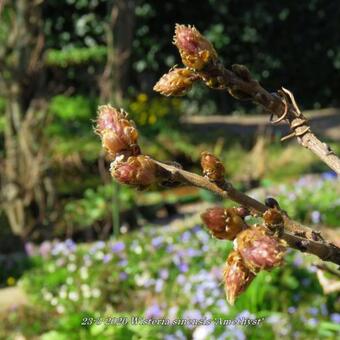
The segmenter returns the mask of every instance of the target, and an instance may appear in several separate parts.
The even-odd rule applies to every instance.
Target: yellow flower
[[[12,286],[15,285],[16,281],[15,278],[11,277],[8,277],[7,280],[7,284],[8,286]]]
[[[153,125],[156,121],[157,120],[156,116],[152,114],[149,118],[150,119],[148,119],[150,124]]]
[[[146,102],[148,100],[148,96],[144,93],[140,93],[137,98],[138,101],[141,102]]]

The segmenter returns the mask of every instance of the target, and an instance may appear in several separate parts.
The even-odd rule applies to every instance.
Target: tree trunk
[[[41,14],[42,2],[36,3],[29,0],[18,0],[12,6],[14,14],[11,23],[10,33],[7,40],[0,51],[0,63],[7,72],[6,78],[1,72],[0,80],[6,100],[5,125],[5,156],[0,178],[1,186],[1,202],[13,233],[25,239],[35,225],[44,223],[47,198],[50,192],[46,190],[46,145],[43,130],[46,123],[46,110],[47,104],[44,98],[45,87],[43,83],[44,76],[43,61],[44,37],[42,27],[43,22]]]

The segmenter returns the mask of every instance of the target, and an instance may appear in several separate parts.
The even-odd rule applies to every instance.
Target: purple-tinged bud
[[[109,105],[99,106],[98,111],[96,130],[101,137],[103,146],[109,154],[114,158],[119,154],[123,153],[127,156],[140,154],[140,150],[137,143],[138,137],[138,132],[133,123],[127,119],[127,113],[123,111],[119,111]]]
[[[224,276],[225,290],[227,301],[232,305],[234,304],[235,300],[240,294],[244,292],[253,280],[255,276],[244,264],[240,255],[237,251],[232,251],[229,255],[225,267],[224,272]]]
[[[229,208],[227,209],[218,207],[207,209],[201,216],[202,220],[207,227],[216,238],[221,239],[233,240],[243,229],[247,227],[247,226],[241,217],[235,212],[234,208]]]
[[[111,175],[119,182],[141,188],[145,188],[157,182],[157,166],[152,159],[147,156],[143,155],[136,156],[132,156],[127,159],[127,161],[121,161],[118,159],[111,163]]]
[[[224,166],[220,160],[215,156],[207,152],[203,152],[201,155],[201,165],[204,177],[205,176],[206,177],[211,181],[217,182],[222,181],[223,181],[225,173],[225,169]]]
[[[262,270],[270,270],[281,265],[282,265],[286,249],[286,242],[273,235],[269,235],[267,228],[263,226],[254,226],[253,228],[247,229],[238,234],[235,244],[237,250],[242,257],[244,263],[251,272],[256,273]]]
[[[164,74],[156,84],[153,89],[163,95],[168,96],[181,96],[186,94],[191,88],[194,82],[199,79],[199,76],[193,71],[186,68],[173,68],[168,73]]]
[[[200,70],[211,61],[217,58],[217,54],[214,48],[210,42],[194,27],[176,24],[175,31],[174,39],[174,43],[177,47],[181,56],[184,65],[188,67],[193,69]]]

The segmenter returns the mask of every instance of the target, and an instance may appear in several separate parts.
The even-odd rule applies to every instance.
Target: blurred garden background
[[[335,174],[310,152],[298,145],[296,141],[281,143],[280,139],[287,131],[286,126],[271,127],[267,113],[250,103],[238,102],[225,92],[212,91],[203,86],[195,86],[186,97],[165,98],[152,91],[155,82],[173,65],[181,62],[178,52],[171,42],[176,23],[193,24],[212,41],[227,68],[234,63],[245,64],[266,89],[273,91],[283,86],[291,90],[309,119],[313,130],[339,154],[340,145],[340,4],[336,1],[260,1],[212,0],[197,2],[185,0],[161,1],[151,0],[0,0],[0,339],[278,339],[335,339],[340,337],[340,307],[339,290],[327,290],[337,279],[317,271],[315,257],[291,250],[287,256],[287,265],[270,273],[261,273],[233,307],[225,301],[222,278],[223,264],[233,244],[213,239],[200,223],[199,213],[211,205],[232,206],[232,202],[222,201],[205,191],[187,187],[139,191],[113,183],[109,173],[109,163],[93,130],[97,106],[109,102],[128,111],[137,124],[144,153],[161,160],[176,160],[186,169],[200,173],[199,161],[202,150],[212,152],[223,160],[229,178],[236,187],[263,201],[268,196],[275,196],[290,216],[322,232],[335,243],[340,244],[337,228],[340,224],[340,184]],[[256,318],[262,320],[258,326],[216,325],[157,326],[125,324],[124,320],[132,316],[161,319],[225,319]]]

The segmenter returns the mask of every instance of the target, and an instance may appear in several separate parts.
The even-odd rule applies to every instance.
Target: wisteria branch
[[[235,189],[231,183],[226,181],[217,184],[204,177],[182,169],[176,166],[153,160],[166,174],[172,182],[190,185],[208,190],[225,199],[229,199],[251,210],[261,216],[268,210],[268,206],[245,194]],[[289,245],[292,248],[318,256],[321,260],[333,262],[340,265],[340,248],[334,244],[324,239],[320,233],[295,221],[284,215],[284,229],[282,237]]]
[[[174,43],[177,47],[179,51],[183,62],[186,68],[174,68],[164,75],[155,86],[154,90],[168,96],[173,96],[184,95],[196,81],[203,81],[208,87],[219,90],[227,90],[231,96],[239,100],[250,100],[262,106],[270,115],[270,120],[274,125],[286,120],[292,132],[281,139],[284,140],[295,137],[300,144],[310,150],[339,175],[340,175],[340,160],[328,144],[324,143],[317,138],[311,130],[307,119],[301,112],[297,105],[294,97],[292,93],[283,87],[275,93],[271,93],[262,87],[259,82],[252,78],[251,74],[246,66],[237,64],[232,65],[231,70],[225,68],[218,56],[212,44],[193,27],[182,25],[176,25]],[[274,115],[279,118],[273,120]]]
[[[164,163],[143,154],[138,143],[138,132],[133,122],[127,119],[128,114],[122,110],[118,110],[108,105],[99,107],[96,128],[96,132],[100,135],[103,146],[112,160],[110,168],[111,175],[119,182],[143,189],[155,184],[189,185],[205,189],[223,198],[234,200],[240,207],[227,208],[217,207],[209,209],[201,214],[202,221],[217,239],[233,241],[233,250],[229,253],[224,269],[224,277],[226,296],[229,303],[233,304],[236,298],[246,290],[258,273],[264,270],[268,271],[282,265],[287,246],[315,255],[321,259],[340,265],[340,247],[324,239],[320,232],[311,229],[291,219],[274,198],[267,199],[264,204],[234,188],[232,184],[225,180],[225,168],[218,158],[207,152],[202,153],[201,158],[202,176],[185,170],[177,163]],[[213,46],[195,28],[177,24],[175,32],[174,42],[180,52],[185,68],[173,68],[159,80],[153,89],[167,96],[185,94],[196,81],[202,81],[212,89],[226,90],[234,97],[241,100],[251,100],[263,106],[271,115],[270,121],[274,124],[286,120],[293,132],[282,140],[296,137],[300,144],[311,150],[340,175],[340,160],[328,146],[320,141],[311,131],[307,121],[300,111],[291,92],[283,88],[275,93],[270,93],[251,77],[249,70],[244,65],[233,65],[231,71],[224,68]],[[262,223],[250,223],[244,218],[249,215],[262,217]],[[279,118],[273,120],[274,115]]]

